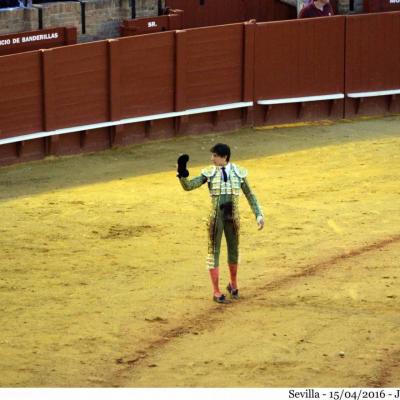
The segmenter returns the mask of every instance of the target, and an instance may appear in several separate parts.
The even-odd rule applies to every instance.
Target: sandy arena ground
[[[234,133],[187,137],[87,155],[53,159],[0,169],[1,254],[0,301],[0,387],[107,387],[269,387],[400,386],[400,183],[400,117],[389,118],[270,129],[244,130]],[[266,214],[266,228],[259,232],[244,195],[241,200],[242,228],[240,286],[243,299],[227,306],[213,303],[205,264],[206,248],[205,218],[210,204],[206,186],[192,192],[183,192],[173,172],[178,153],[189,152],[191,177],[209,163],[209,147],[219,141],[230,143],[234,161],[250,170],[249,180]],[[222,288],[227,284],[228,270],[222,262]],[[224,243],[222,261],[226,258]]]

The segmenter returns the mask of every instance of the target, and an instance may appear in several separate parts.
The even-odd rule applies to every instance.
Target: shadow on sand
[[[176,159],[180,153],[189,153],[191,158],[189,168],[193,175],[198,173],[200,167],[208,164],[210,158],[209,150],[212,145],[218,142],[228,143],[232,150],[232,160],[241,161],[249,159],[269,157],[274,155],[294,152],[312,148],[329,146],[367,140],[371,141],[400,136],[400,116],[356,120],[344,120],[333,123],[325,122],[303,126],[245,129],[233,132],[203,134],[149,142],[143,144],[89,154],[56,158],[52,157],[44,160],[0,168],[0,201],[5,201],[20,197],[54,191],[66,188],[103,182],[168,171],[174,176]]]

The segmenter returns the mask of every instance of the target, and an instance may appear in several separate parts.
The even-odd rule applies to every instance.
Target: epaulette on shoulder
[[[237,166],[236,164],[232,164],[233,168],[235,172],[239,178],[243,178],[247,177],[248,173],[247,169],[246,169],[242,167]]]
[[[201,171],[201,174],[208,178],[210,178],[215,175],[216,171],[216,167],[214,166],[209,166]]]

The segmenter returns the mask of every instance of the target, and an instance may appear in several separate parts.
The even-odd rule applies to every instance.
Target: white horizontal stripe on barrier
[[[347,93],[348,98],[354,98],[373,97],[378,96],[393,95],[400,94],[400,89],[393,89],[391,90],[376,91],[366,92],[361,92]]]
[[[250,102],[241,102],[212,106],[190,109],[182,111],[151,115],[124,119],[116,121],[112,121],[64,128],[51,131],[45,131],[28,134],[4,139],[0,139],[0,145],[8,144],[23,141],[46,137],[89,130],[126,124],[150,121],[155,120],[178,117],[210,112],[249,107],[254,105],[251,100]]]
[[[331,94],[314,96],[310,96],[291,98],[268,99],[262,100],[258,100],[256,104],[263,105],[286,104],[291,103],[310,102],[315,101],[330,100],[343,99],[345,94],[341,93],[337,93],[335,94]]]

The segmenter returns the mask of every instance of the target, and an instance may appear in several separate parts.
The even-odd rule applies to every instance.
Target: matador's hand
[[[258,230],[262,230],[264,227],[264,218],[262,216],[258,216],[257,219]]]
[[[187,163],[189,160],[189,155],[185,154],[182,154],[177,160],[177,170],[178,174],[176,175],[180,178],[183,177],[185,178],[189,176],[189,172],[187,169]]]

